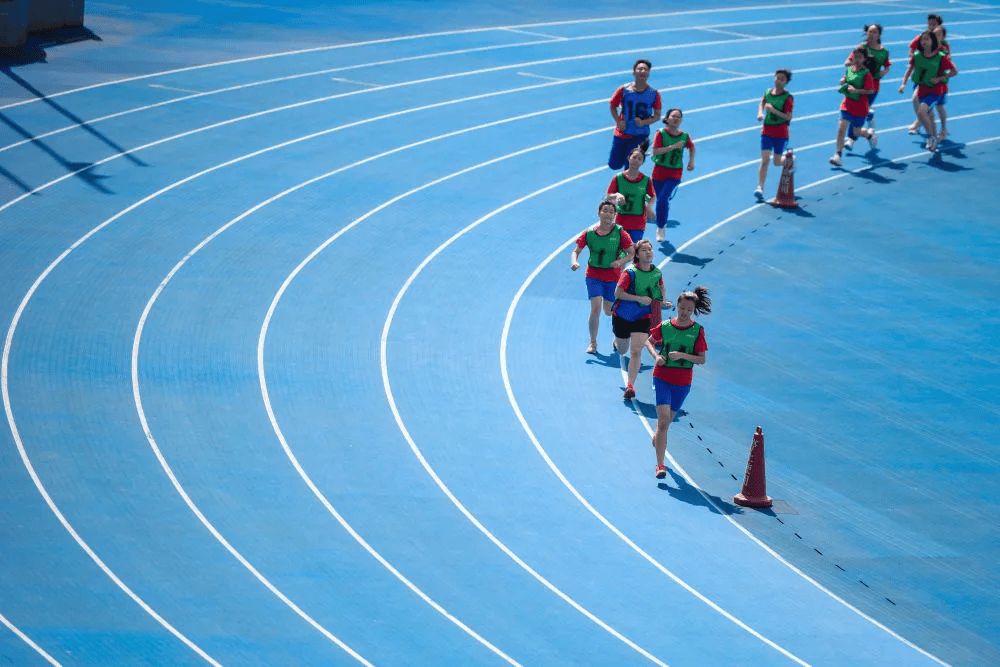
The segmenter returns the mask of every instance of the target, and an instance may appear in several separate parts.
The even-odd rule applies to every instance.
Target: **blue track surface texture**
[[[144,0],[124,6],[88,2],[86,27],[33,35],[24,49],[0,55],[0,385],[7,428],[0,432],[0,665],[993,665],[1000,664],[1000,416],[997,194],[1000,153],[1000,6],[995,2],[682,3],[645,9],[617,1],[586,8],[570,2],[192,2],[170,7]],[[654,245],[670,298],[697,285],[710,286],[714,312],[703,317],[710,351],[670,432],[666,479],[653,476],[656,410],[646,354],[633,401],[623,401],[625,360],[611,349],[611,318],[601,318],[597,354],[588,355],[584,273],[569,270],[570,251],[608,187],[609,99],[639,57],[650,58],[664,108],[681,107],[698,155],[671,204],[666,242]],[[907,129],[914,118],[909,89],[897,95],[909,45],[930,12],[943,13],[958,75],[949,82],[947,137],[933,154]],[[878,150],[860,139],[839,168],[831,165],[844,60],[869,22],[880,22],[893,64],[876,103]],[[756,105],[779,66],[793,70],[796,209],[777,209],[752,197],[760,158]],[[764,428],[769,510],[735,506],[756,426]],[[781,169],[772,165],[765,191],[774,193]]]

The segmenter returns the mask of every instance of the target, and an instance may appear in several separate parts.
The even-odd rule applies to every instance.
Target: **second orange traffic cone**
[[[745,474],[741,493],[734,497],[734,502],[743,506],[759,508],[767,508],[772,506],[772,499],[766,495],[766,483],[764,449],[764,439],[762,431],[762,427],[758,426],[754,434]]]

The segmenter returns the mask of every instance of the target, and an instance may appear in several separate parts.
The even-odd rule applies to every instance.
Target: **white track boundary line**
[[[177,493],[192,512],[217,541],[246,569],[275,596],[307,623],[361,664],[367,667],[374,667],[369,661],[310,616],[280,590],[240,553],[215,527],[200,510],[180,483],[159,447],[152,433],[146,417],[140,393],[138,364],[141,337],[150,313],[157,299],[172,278],[190,258],[236,221],[233,221],[205,239],[179,261],[160,283],[148,301],[141,315],[134,335],[131,356],[131,379],[134,402],[144,434],[158,462]]]
[[[525,28],[589,24],[587,23],[645,20],[672,16],[731,12],[776,10],[775,4],[767,4],[753,7],[742,7],[657,13],[592,19],[520,24],[515,25],[445,31],[371,40],[258,55],[160,71],[77,88],[0,106],[0,111],[41,101],[94,89],[180,73],[224,66],[326,51],[330,51],[438,37],[471,34]],[[860,3],[856,1],[803,3],[778,7],[778,9],[792,9],[806,7],[855,6],[859,4],[880,5],[877,0],[866,1]],[[957,25],[952,22],[948,25]]]
[[[34,650],[49,663],[55,667],[61,667],[61,664],[57,661],[48,653],[37,644],[27,635],[10,622],[3,614],[0,614],[0,624],[5,626],[13,633]]]
[[[0,212],[30,197],[78,174],[134,153],[217,128],[287,110],[372,91],[360,90],[305,101],[273,108],[221,121],[150,142],[109,156],[80,169],[67,173],[13,199],[0,206]],[[583,80],[604,77],[605,73],[579,78],[502,90],[415,107],[345,124],[325,131],[327,133],[424,110],[513,93],[531,90]],[[782,55],[789,55],[840,50],[848,47],[826,47],[821,49],[785,52],[781,54],[758,54],[733,58],[723,58],[686,64],[691,65],[754,59]],[[383,89],[453,78],[470,74],[466,72],[457,74],[387,85]],[[719,80],[708,82],[702,85],[717,85],[735,80],[763,77],[771,75],[750,75],[727,80]],[[510,69],[513,65],[470,72],[479,73]],[[607,101],[603,99],[571,105],[578,107]],[[665,92],[681,88],[681,87],[661,89]],[[323,131],[310,136],[319,136]],[[688,83],[684,88],[691,87]]]
[[[24,465],[36,488],[53,514],[78,545],[118,588],[128,596],[165,629],[186,645],[208,663],[216,667],[222,667],[215,660],[162,617],[120,579],[81,537],[65,517],[52,499],[35,470],[24,446],[13,415],[8,386],[9,359],[15,331],[27,305],[37,289],[49,274],[80,242],[67,249],[37,278],[19,304],[7,333],[0,363],[0,389],[2,393],[5,412],[14,441]]]
[[[184,91],[192,94],[130,109],[90,119],[85,122],[66,126],[0,147],[0,152],[8,150],[84,126],[207,96],[315,76],[413,61],[525,46],[535,46],[552,42],[532,41],[512,44],[471,48],[437,52],[430,54],[403,57],[360,64],[331,68],[267,79],[206,91]],[[554,41],[570,41],[640,34],[635,32],[604,35],[592,35],[568,38]],[[775,21],[753,21],[744,23],[720,24],[722,26],[738,26],[763,24],[772,25]],[[689,31],[687,27],[657,31],[641,31],[641,34],[678,31]],[[776,22],[783,23],[816,20],[811,18],[782,19]],[[184,90],[158,84],[148,84],[152,87],[176,90]],[[975,36],[961,38],[953,36],[953,41],[962,41],[962,39],[979,39]],[[980,24],[987,21],[952,23],[951,26],[967,23]],[[848,30],[835,30],[823,34],[837,34]],[[724,72],[728,71],[709,67],[709,70]],[[571,82],[576,79],[552,79]],[[913,13],[908,11],[895,14],[908,14]],[[836,18],[831,16],[819,18],[827,19]],[[887,46],[897,44],[886,42]],[[627,72],[617,72],[617,74],[627,74]]]
[[[740,524],[734,520],[704,492],[668,451],[667,455],[674,468],[684,477],[685,481],[698,491],[717,511],[755,543],[780,562],[835,600],[903,643],[942,665],[948,664],[926,651],[855,607],[838,596],[785,559]],[[886,163],[898,163],[922,157],[931,157],[932,153],[921,151],[882,162],[834,174],[796,189],[802,191],[860,172],[872,170]],[[683,251],[698,241],[733,221],[761,207],[768,206],[767,202],[760,202],[744,209],[703,231],[682,244],[668,257],[659,264],[661,268],[670,262],[672,256]],[[1000,140],[1000,136],[991,138],[971,141],[963,145],[970,146]],[[654,430],[645,416],[637,414],[651,438]],[[546,262],[561,254],[570,243],[560,247]],[[816,144],[798,149],[803,152],[826,144]],[[948,120],[959,120],[970,116],[954,116]],[[885,131],[897,131],[905,129],[905,125]],[[749,164],[757,164],[757,160]]]

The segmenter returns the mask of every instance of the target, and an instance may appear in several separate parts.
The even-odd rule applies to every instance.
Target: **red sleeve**
[[[785,101],[782,111],[786,113],[792,113],[794,105],[794,100],[793,95],[789,94]]]
[[[576,244],[579,249],[585,248],[586,244],[588,230],[584,230],[584,232],[576,239]]]
[[[875,89],[875,81],[873,77],[870,72],[864,78],[863,88],[867,90],[871,90]]]
[[[634,244],[631,237],[626,230],[622,229],[620,233],[621,240],[620,243],[621,243],[620,247],[625,250],[629,249]]]
[[[607,190],[608,195],[609,194],[618,192],[617,179],[617,175],[612,177],[612,178]]]
[[[953,62],[950,60],[949,56],[946,55],[942,57],[941,64],[941,68],[938,73],[954,68]]]
[[[686,145],[686,148],[690,150],[694,147],[694,143],[690,136],[689,134]]]
[[[705,330],[703,326],[700,331],[694,347],[695,354],[699,355],[707,352],[708,347],[707,342],[705,336]]]
[[[656,194],[653,185],[651,177],[647,183],[647,189],[646,196],[650,198],[655,198]]]
[[[654,109],[662,109],[662,103],[660,93],[657,91],[653,106]]]
[[[658,129],[654,134],[655,134],[652,144],[652,148],[663,148],[662,135]]]
[[[659,348],[662,346],[662,331],[660,326],[655,326],[650,328],[650,339],[653,343],[654,347]]]
[[[619,107],[622,106],[623,100],[623,96],[624,86],[620,86],[615,92],[610,101],[610,104],[615,107]]]
[[[627,271],[623,271],[616,284],[621,287],[623,290],[628,291],[631,287],[631,274]]]
[[[919,47],[920,34],[909,44],[909,49],[911,53],[917,50]]]

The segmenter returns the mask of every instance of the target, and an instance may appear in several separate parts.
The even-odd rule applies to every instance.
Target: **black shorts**
[[[616,315],[612,315],[612,326],[615,337],[625,339],[630,338],[632,333],[640,333],[649,334],[651,325],[651,321],[649,317],[642,318],[631,322]]]

